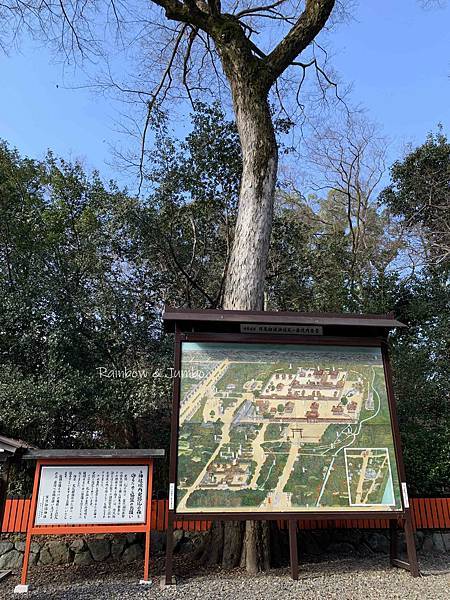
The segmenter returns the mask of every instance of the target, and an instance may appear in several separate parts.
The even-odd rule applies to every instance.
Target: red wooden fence
[[[414,529],[450,529],[450,498],[410,498]],[[26,532],[26,525],[30,509],[30,499],[11,498],[6,501],[6,507],[1,529],[1,533]],[[319,521],[312,520],[304,521],[299,520],[299,528],[304,529],[365,528],[389,528],[389,521],[380,519],[333,519],[335,520]],[[165,531],[167,527],[168,500],[152,500],[151,530]],[[178,520],[174,523],[176,528],[188,531],[206,531],[209,527],[211,522],[204,520]],[[277,522],[281,528],[286,527],[286,521]]]

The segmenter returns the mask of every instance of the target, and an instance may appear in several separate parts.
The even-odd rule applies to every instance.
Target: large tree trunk
[[[262,91],[240,85],[233,88],[233,97],[236,120],[242,150],[243,166],[237,219],[233,245],[227,275],[223,305],[224,309],[263,310],[264,287],[267,259],[272,223],[274,197],[278,160],[278,154],[276,140],[266,94]]]
[[[274,197],[278,162],[278,151],[266,92],[259,83],[248,80],[244,83],[231,78],[235,114],[242,150],[243,166],[236,227],[226,282],[223,305],[224,309],[249,310],[263,310],[265,273],[272,225]],[[270,568],[270,528],[267,522],[246,521],[245,528],[237,522],[214,523],[210,531],[210,538],[203,551],[203,561],[208,564],[219,563],[226,569],[244,565],[249,573],[253,573]]]

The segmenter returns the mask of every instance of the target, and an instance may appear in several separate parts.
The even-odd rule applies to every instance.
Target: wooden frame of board
[[[298,561],[296,533],[298,520],[323,520],[345,518],[381,518],[390,520],[391,542],[390,557],[392,565],[408,569],[414,577],[419,575],[409,504],[406,489],[405,475],[392,381],[392,376],[387,347],[387,335],[390,329],[404,326],[389,315],[352,315],[301,313],[277,313],[246,311],[224,311],[214,310],[192,311],[167,308],[163,317],[166,331],[175,333],[174,364],[174,373],[181,373],[182,342],[211,342],[257,344],[286,344],[376,347],[381,349],[390,415],[397,470],[400,482],[402,509],[393,511],[333,510],[326,511],[242,512],[176,512],[176,501],[179,419],[180,399],[180,377],[174,377],[170,454],[168,534],[166,550],[166,584],[173,584],[173,526],[176,518],[187,519],[203,518],[212,521],[235,520],[287,520],[289,525],[291,572],[293,578],[298,579]],[[399,525],[404,527],[408,558],[408,562],[399,560],[397,550],[397,533]],[[312,335],[291,334],[292,330],[312,332]],[[269,333],[259,333],[260,329]],[[321,335],[315,335],[320,330]]]
[[[150,539],[154,457],[164,456],[164,450],[112,450],[108,451],[96,450],[50,450],[48,451],[30,451],[24,458],[36,461],[33,489],[30,510],[27,525],[25,548],[20,584],[15,591],[21,593],[28,591],[27,580],[31,542],[32,536],[41,535],[103,534],[108,533],[145,533],[144,570],[142,583],[150,583],[149,575],[150,557]],[[94,466],[98,465],[113,467],[120,466],[148,467],[147,481],[145,482],[147,493],[145,511],[145,518],[143,523],[101,524],[90,523],[73,525],[69,524],[55,525],[36,525],[36,516],[40,482],[43,467],[60,466],[67,467]]]

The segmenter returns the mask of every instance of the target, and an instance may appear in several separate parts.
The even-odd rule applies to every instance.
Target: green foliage
[[[169,379],[152,377],[152,365],[170,366],[170,340],[159,340],[158,309],[153,292],[155,283],[152,271],[141,258],[128,225],[136,209],[136,202],[112,186],[106,190],[96,173],[88,178],[80,165],[56,160],[51,154],[41,163],[22,158],[3,143],[0,148],[0,353],[2,360],[2,373],[0,383],[0,430],[10,435],[22,438],[40,447],[130,447],[167,446]],[[120,376],[125,368],[147,368],[147,377],[133,378]],[[99,367],[120,375],[100,377]]]
[[[151,156],[151,171],[149,179],[154,191],[140,211],[137,222],[138,234],[147,241],[143,253],[149,259],[158,263],[160,271],[158,293],[169,305],[214,308],[221,305],[226,267],[231,247],[240,180],[241,156],[236,127],[232,122],[225,120],[224,115],[218,104],[207,106],[198,102],[192,118],[192,130],[183,143],[178,143],[171,138],[163,124],[157,128],[155,150]]]
[[[401,217],[408,227],[419,226],[427,239],[427,249],[429,253],[438,264],[445,263],[448,267],[450,255],[450,230],[449,223],[450,201],[450,145],[441,127],[436,134],[430,133],[425,143],[413,150],[401,161],[396,161],[391,168],[392,183],[381,194],[380,200],[388,205],[394,215]]]
[[[416,494],[449,495],[450,465],[450,413],[449,396],[450,366],[448,357],[450,334],[448,296],[448,288],[445,276],[434,271],[424,271],[421,275],[402,285],[397,311],[399,318],[408,325],[408,329],[397,333],[392,340],[392,348],[395,390],[398,401],[400,427],[402,436],[408,480]]]
[[[179,306],[220,307],[236,211],[241,163],[237,132],[218,106],[197,105],[191,132],[182,144],[172,140],[162,119],[148,169],[151,194],[142,202],[111,184],[105,187],[98,174],[87,175],[81,165],[58,160],[51,153],[43,162],[24,159],[4,143],[0,146],[0,431],[43,447],[168,447],[171,380],[164,375],[172,364],[171,338],[161,334],[160,315],[163,303]],[[278,190],[266,285],[268,310],[393,312],[410,327],[391,336],[396,395],[409,485],[416,494],[448,494],[449,460],[448,350],[449,322],[446,262],[436,259],[436,235],[444,226],[443,213],[436,209],[448,200],[448,141],[439,133],[392,168],[393,184],[381,195],[382,205],[368,204],[358,234],[362,250],[355,251],[346,215],[345,199],[334,190],[324,198],[306,198]],[[426,230],[430,260],[419,271],[398,273],[395,268],[406,243],[391,233],[397,219],[411,225],[412,237],[418,225]],[[434,206],[426,203],[427,186],[432,175]],[[267,429],[266,440],[279,438],[282,431]],[[143,377],[123,376],[125,370],[143,371]],[[236,383],[231,366],[226,374],[239,388],[248,378]],[[100,377],[99,367],[104,367],[107,376]],[[236,401],[232,394],[224,403]]]

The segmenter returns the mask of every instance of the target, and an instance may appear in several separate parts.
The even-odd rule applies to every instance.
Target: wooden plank
[[[23,533],[27,531],[27,526],[30,512],[31,504],[31,499],[25,499],[24,502],[24,507],[21,524],[21,532]]]
[[[151,519],[150,518],[151,524],[151,530],[156,530],[156,522],[157,512],[157,502],[156,500],[152,500]]]
[[[21,532],[21,526],[22,518],[24,510],[24,499],[18,499],[17,504],[17,508],[14,526],[14,530],[17,532]]]
[[[417,498],[417,502],[416,506],[417,512],[417,527],[420,528],[426,529],[425,524],[425,515],[422,515],[422,503],[420,502],[420,498]]]
[[[427,505],[427,509],[429,521],[431,524],[431,528],[436,529],[434,528],[439,528],[437,516],[436,503],[434,498],[429,498],[426,503]]]
[[[445,525],[444,526],[445,530],[450,528],[450,508],[449,499],[447,498],[441,498],[441,510]]]
[[[434,530],[435,526],[434,513],[435,508],[434,506],[431,498],[426,498],[428,499],[424,499],[424,503],[426,514],[427,527]]]
[[[441,498],[441,509],[445,525],[445,529],[449,529],[450,527],[450,512],[448,509],[448,499],[446,498]]]
[[[288,311],[251,311],[207,309],[189,309],[166,307],[162,316],[165,330],[173,333],[175,321],[181,323],[187,321],[191,329],[197,323],[203,322],[238,323],[256,323],[304,325],[336,325],[362,327],[371,327],[391,329],[395,327],[405,327],[405,325],[395,319],[391,315],[373,314],[320,313],[316,312],[307,313]]]
[[[439,529],[440,527],[438,512],[437,507],[437,503],[435,498],[428,498],[427,501],[428,509],[433,529]]]
[[[6,502],[5,506],[5,510],[2,524],[1,529],[2,532],[8,532],[9,516],[10,516],[11,506],[11,499],[7,499]]]
[[[425,502],[424,499],[420,498],[418,500],[418,504],[420,519],[420,528],[428,528],[428,526],[426,520]]]
[[[15,530],[15,521],[17,512],[18,500],[19,499],[12,499],[11,504],[11,508],[9,522],[7,530],[7,532],[14,532]]]
[[[421,505],[423,510],[423,514],[425,519],[425,527],[428,528],[433,528],[433,525],[432,516],[430,513],[430,508],[429,504],[426,499],[421,499]]]
[[[414,531],[417,529],[417,525],[416,508],[416,499],[414,498],[410,498],[410,510],[412,523]]]
[[[166,502],[163,500],[158,500],[157,524],[157,528],[156,526],[157,531],[165,531],[165,510]]]
[[[443,498],[444,502],[444,512],[446,516],[445,527],[449,529],[450,529],[450,498]]]
[[[60,459],[76,460],[79,459],[111,459],[130,458],[135,459],[161,457],[165,456],[165,449],[33,449],[25,451],[22,457],[27,460]]]
[[[393,558],[391,561],[392,565],[397,567],[402,568],[409,571],[411,570],[410,564],[408,562],[401,560],[397,558]]]
[[[435,498],[436,504],[436,508],[437,518],[439,525],[439,529],[444,529],[446,526],[446,522],[444,514],[442,499],[438,498],[436,500]]]
[[[169,514],[168,505],[167,501],[164,505],[164,516],[163,527],[163,531],[167,531],[168,525],[168,518]]]

